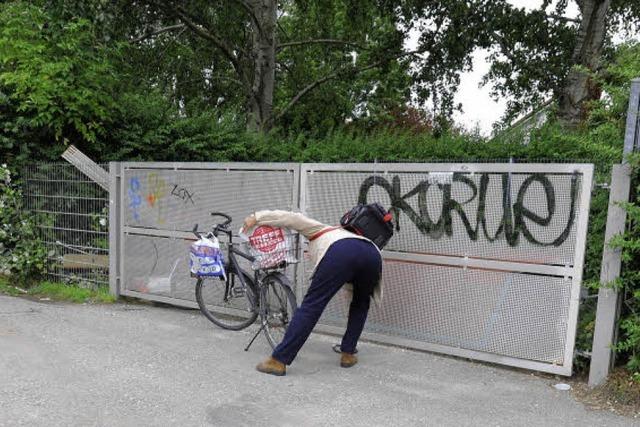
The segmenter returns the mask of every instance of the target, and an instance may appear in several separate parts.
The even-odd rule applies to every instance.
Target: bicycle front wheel
[[[295,295],[291,288],[290,283],[287,277],[280,273],[273,273],[264,278],[261,290],[261,304],[263,304],[263,309],[261,310],[262,320],[265,325],[265,334],[270,345],[274,349],[282,340],[297,307]]]
[[[232,330],[240,330],[246,328],[254,322],[258,315],[256,307],[256,297],[255,286],[249,274],[242,270],[238,273],[227,267],[227,281],[216,278],[198,278],[196,285],[196,299],[201,312],[212,322],[222,328]],[[242,286],[239,275],[241,273],[246,286]]]

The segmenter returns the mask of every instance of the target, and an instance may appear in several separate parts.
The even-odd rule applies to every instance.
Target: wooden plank
[[[87,254],[65,254],[62,258],[62,268],[67,269],[84,270],[100,268],[101,269],[109,269],[109,255]]]

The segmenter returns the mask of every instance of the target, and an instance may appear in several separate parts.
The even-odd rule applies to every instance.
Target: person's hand
[[[257,221],[255,217],[256,216],[252,214],[244,219],[243,230],[243,231],[247,232],[246,231],[252,228],[256,225]]]

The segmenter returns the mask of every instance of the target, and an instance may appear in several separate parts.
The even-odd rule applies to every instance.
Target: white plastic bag
[[[196,276],[215,277],[225,277],[224,262],[218,239],[215,237],[210,238],[202,237],[190,246],[190,270],[192,274]]]

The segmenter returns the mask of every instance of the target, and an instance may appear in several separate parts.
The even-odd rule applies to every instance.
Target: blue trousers
[[[272,353],[272,357],[281,362],[290,365],[314,328],[323,311],[331,299],[345,283],[353,283],[353,296],[350,306],[346,331],[342,339],[341,348],[343,352],[354,353],[357,343],[365,324],[374,287],[380,281],[382,262],[379,252],[373,243],[360,239],[342,239],[331,245],[317,267],[312,279],[310,287],[301,304],[294,314],[282,341]]]

